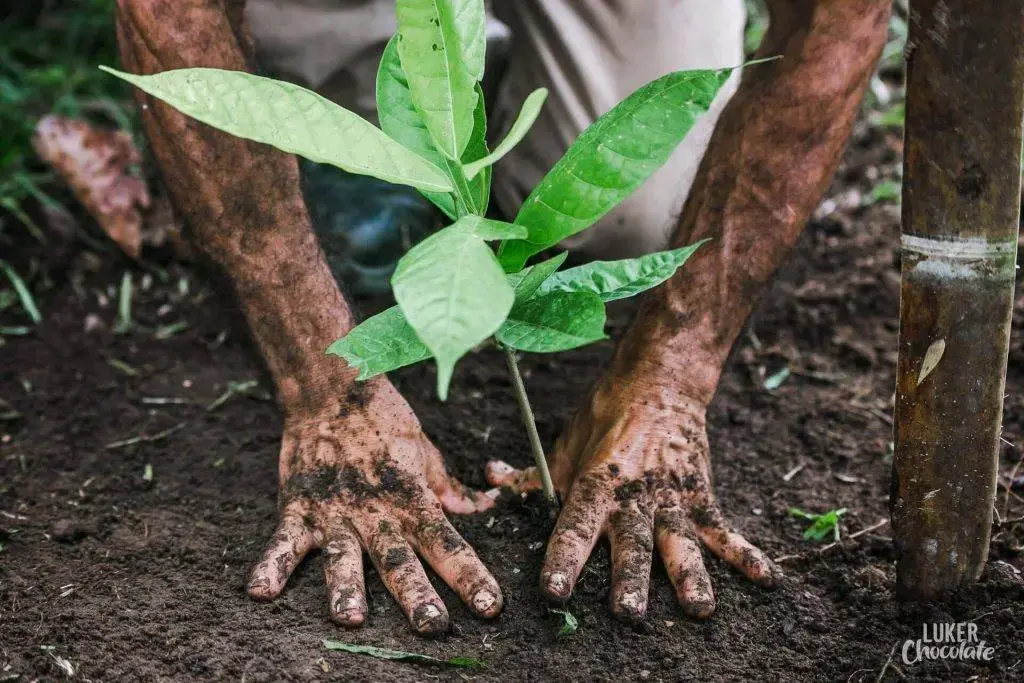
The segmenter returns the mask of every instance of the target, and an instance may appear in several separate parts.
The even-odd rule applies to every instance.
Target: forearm
[[[616,354],[616,366],[661,387],[707,403],[715,391],[722,366],[735,339],[769,279],[790,250],[837,167],[875,63],[885,41],[889,3],[878,0],[834,0],[822,2],[772,2],[772,23],[758,56],[783,55],[783,59],[750,68],[718,124],[672,239],[675,248],[709,237],[710,241],[664,286],[648,297]]]
[[[185,217],[194,244],[226,273],[274,379],[283,406],[290,414],[329,405],[329,397],[344,394],[344,386],[354,381],[354,373],[342,361],[324,356],[326,347],[353,327],[353,318],[319,249],[300,190],[296,158],[264,146],[224,134],[186,117],[158,101],[140,94],[144,123],[149,140],[177,210]],[[218,0],[152,0],[145,2],[121,2],[118,12],[118,32],[123,62],[130,71],[146,74],[184,67],[211,67],[244,71],[247,65],[232,25]]]

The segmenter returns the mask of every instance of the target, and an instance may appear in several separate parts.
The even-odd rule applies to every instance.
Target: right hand
[[[553,602],[567,601],[591,552],[601,536],[607,536],[611,544],[612,567],[611,612],[624,621],[640,621],[646,613],[653,549],[657,546],[684,612],[691,617],[708,618],[716,605],[710,577],[704,565],[701,544],[760,586],[773,588],[782,574],[775,564],[728,525],[712,490],[704,405],[677,392],[633,376],[608,376],[596,387],[549,458],[554,487],[568,494],[548,546],[541,576],[541,589]],[[538,489],[540,485],[535,468],[518,470],[496,460],[486,467],[489,483],[521,491]]]

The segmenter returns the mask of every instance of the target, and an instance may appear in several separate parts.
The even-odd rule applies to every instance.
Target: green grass
[[[0,251],[8,261],[0,277],[0,340],[31,329],[25,325],[38,322],[41,316],[32,296],[46,289],[45,256],[49,248],[41,220],[41,206],[81,215],[81,209],[70,204],[70,195],[63,183],[38,158],[30,142],[39,118],[51,113],[105,122],[130,131],[135,129],[128,88],[123,83],[102,73],[95,65],[118,63],[113,13],[116,0],[43,0],[32,3],[20,3],[0,19]]]

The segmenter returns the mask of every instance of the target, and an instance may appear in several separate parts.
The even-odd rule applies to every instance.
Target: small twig
[[[876,683],[880,683],[884,680],[884,676],[890,665],[894,656],[896,650],[898,646],[898,640],[893,646],[885,663],[876,680]]]
[[[145,405],[186,405],[192,403],[191,399],[180,397],[141,397],[140,402]]]
[[[514,349],[505,348],[506,359],[512,379],[517,401],[527,432],[537,469],[540,476],[545,497],[553,504],[557,504],[552,481],[532,410],[518,365]]]
[[[816,549],[812,555],[820,555],[837,546],[841,545],[847,541],[851,541],[880,528],[889,523],[889,519],[882,519],[874,524],[857,532],[851,534],[844,539],[827,544]],[[806,557],[808,553],[800,553],[802,554],[788,555],[779,557],[774,560],[777,563]]]
[[[806,467],[806,463],[800,463],[789,471],[783,476],[783,481],[788,482],[793,479],[796,475]]]
[[[148,443],[160,440],[184,428],[187,423],[181,423],[170,428],[151,435],[142,435],[123,440],[110,443],[105,446],[106,449],[114,449],[142,443]]]
[[[240,395],[246,395],[256,388],[259,384],[257,380],[246,380],[248,381],[238,382],[229,381],[227,389],[206,407],[207,412],[212,412],[216,410],[234,397]]]
[[[120,285],[119,294],[117,320],[113,330],[115,334],[122,334],[130,331],[133,326],[132,306],[133,294],[133,283],[131,271],[126,271],[123,275]]]
[[[883,421],[890,426],[893,426],[893,418],[888,414],[878,409],[873,407],[869,407],[868,411]]]

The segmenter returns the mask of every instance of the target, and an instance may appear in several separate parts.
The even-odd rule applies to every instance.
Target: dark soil
[[[864,128],[825,203],[737,345],[709,416],[717,492],[738,529],[785,566],[789,580],[775,593],[753,587],[717,560],[708,559],[718,598],[718,612],[701,623],[682,617],[661,566],[655,567],[649,618],[638,628],[617,623],[607,613],[608,550],[598,549],[568,607],[580,620],[577,634],[557,639],[561,618],[541,602],[536,584],[548,525],[531,500],[507,499],[493,512],[454,521],[504,587],[507,607],[496,622],[476,621],[446,588],[454,628],[447,638],[430,641],[415,637],[372,569],[367,568],[372,613],[367,627],[345,632],[329,622],[320,556],[302,564],[281,599],[257,604],[245,595],[246,576],[276,524],[276,454],[282,421],[274,404],[251,393],[235,396],[213,411],[206,409],[233,382],[262,378],[260,367],[229,304],[200,273],[172,265],[170,278],[135,294],[136,332],[118,335],[110,331],[122,268],[110,259],[89,272],[80,253],[44,305],[46,320],[33,335],[0,346],[0,396],[24,416],[0,427],[0,680],[55,680],[62,676],[55,657],[69,659],[81,680],[409,680],[470,678],[516,680],[876,680],[896,646],[920,635],[922,622],[975,621],[996,655],[990,663],[902,663],[898,649],[884,676],[886,680],[1024,679],[1023,528],[1012,520],[998,528],[986,577],[946,605],[907,607],[893,602],[894,554],[886,525],[821,553],[800,535],[806,524],[786,514],[791,506],[820,512],[846,506],[842,529],[845,536],[886,520],[898,311],[898,208],[890,203],[865,206],[872,181],[890,174],[899,157],[898,139]],[[447,405],[434,401],[432,367],[417,367],[395,378],[458,476],[481,487],[483,464],[492,456],[527,465],[528,449],[501,357],[484,351],[463,362]],[[611,343],[574,353],[527,359],[528,382],[544,439],[552,443],[610,355]],[[1015,327],[1008,382],[1001,471],[1008,474],[1019,460],[1024,428],[1022,318]],[[323,638],[488,661],[489,669],[462,671],[326,651]],[[999,509],[1006,519],[1024,516],[1022,500],[1000,488]],[[788,364],[794,373],[775,391],[764,389],[764,380]],[[190,327],[165,339],[154,339],[154,328],[182,320]],[[160,439],[118,446],[117,441],[174,430]],[[181,405],[143,402],[156,397],[186,399]],[[620,333],[630,311],[619,310],[614,327]],[[85,332],[90,314],[107,327]],[[180,293],[178,279],[187,278],[189,293]]]

